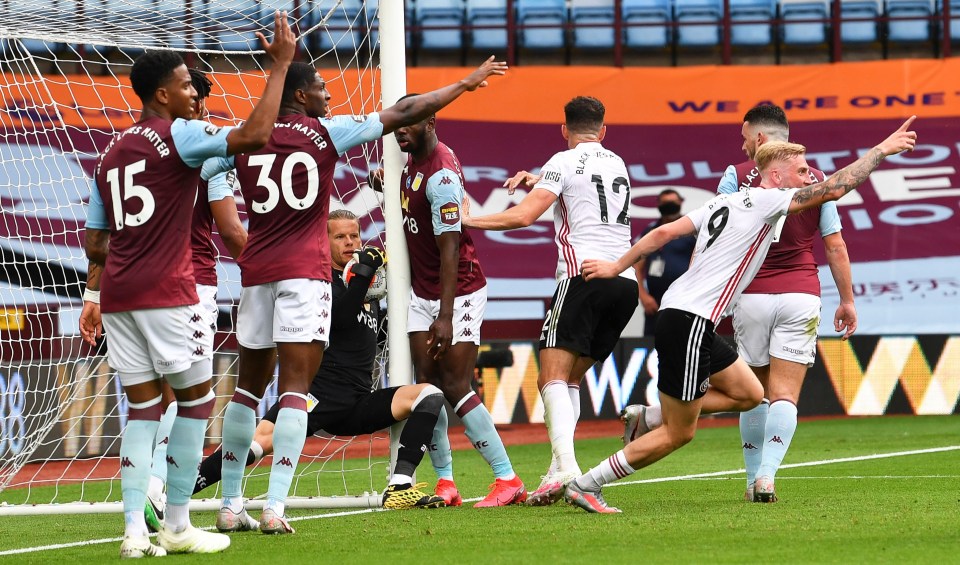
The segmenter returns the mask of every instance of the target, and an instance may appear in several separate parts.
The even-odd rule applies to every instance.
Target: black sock
[[[222,450],[219,449],[202,461],[199,467],[199,471],[193,494],[197,493],[221,481],[222,475]],[[254,462],[255,456],[252,450],[248,450],[245,466],[249,466]]]
[[[420,401],[406,421],[399,442],[401,446],[398,451],[394,473],[412,476],[423,458],[425,451],[425,446],[429,443],[438,419],[439,411],[443,406],[443,397],[439,393],[425,397]]]

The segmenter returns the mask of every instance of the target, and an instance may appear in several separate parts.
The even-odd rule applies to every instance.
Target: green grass
[[[637,484],[646,479],[738,470],[743,466],[736,427],[702,429],[692,443],[658,463],[604,490],[608,502],[624,510],[620,515],[591,515],[563,504],[545,508],[516,507],[480,510],[468,507],[423,511],[373,512],[295,521],[295,536],[269,537],[254,533],[232,535],[232,548],[220,556],[190,556],[190,563],[229,560],[242,563],[273,562],[363,563],[388,561],[392,565],[411,563],[525,563],[731,563],[770,562],[809,563],[955,563],[957,531],[960,520],[960,450],[781,469],[777,478],[778,504],[767,505],[743,502],[744,479],[741,474]],[[885,417],[802,422],[786,462],[791,464],[960,445],[960,417]],[[0,517],[0,550],[118,537],[123,529],[119,515]],[[0,562],[37,563],[117,559],[118,543],[114,542],[0,557]],[[468,451],[454,454],[458,485],[466,498],[485,495],[491,474],[477,454]],[[509,451],[517,471],[535,489],[549,457],[548,445],[510,446]],[[577,442],[578,456],[584,471],[620,447],[618,438]],[[212,525],[213,513],[194,514],[196,525]],[[313,517],[325,514],[321,511],[290,511],[292,517]],[[422,480],[433,477],[428,462],[418,470]]]

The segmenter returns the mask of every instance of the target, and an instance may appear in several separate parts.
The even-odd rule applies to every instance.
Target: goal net
[[[316,64],[330,89],[333,114],[366,114],[381,107],[381,77],[377,2],[350,0],[10,0],[0,3],[0,47],[4,51],[0,85],[4,105],[0,111],[0,288],[0,512],[54,503],[56,512],[71,511],[68,502],[107,503],[98,507],[119,509],[119,447],[127,412],[126,399],[103,351],[82,344],[77,329],[87,265],[83,247],[85,211],[96,157],[114,133],[137,121],[140,105],[127,80],[134,58],[148,48],[181,52],[188,66],[207,72],[214,85],[206,104],[215,124],[234,124],[247,115],[262,90],[269,63],[254,35],[257,30],[271,38],[274,10],[286,10],[298,39],[298,59]],[[291,494],[291,506],[331,504],[357,506],[376,505],[388,472],[389,441],[387,432],[358,438],[320,436],[308,439]],[[219,446],[223,411],[233,392],[238,372],[234,325],[240,292],[239,269],[215,234],[220,253],[217,264],[219,317],[214,364],[216,407],[207,427],[206,454]],[[381,198],[366,185],[367,171],[381,162],[382,146],[372,143],[349,151],[337,165],[332,209],[347,208],[362,218],[363,240],[384,246]],[[268,459],[248,471],[244,493],[253,499],[267,491]],[[260,416],[276,399],[275,380],[260,407]],[[207,488],[203,496],[218,498],[219,489]],[[236,194],[242,220],[245,216],[244,202]]]

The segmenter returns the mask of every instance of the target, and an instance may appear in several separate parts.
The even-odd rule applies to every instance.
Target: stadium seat
[[[565,26],[568,20],[567,8],[564,0],[516,0],[517,12],[517,22],[520,27],[520,46],[529,49],[554,49],[566,47],[565,35]],[[525,26],[544,26],[542,27],[523,27]]]
[[[951,0],[949,4],[950,12],[950,40],[953,42],[960,41],[960,0]],[[943,9],[942,0],[937,0],[936,13],[939,15],[943,13]],[[938,32],[942,34],[943,21],[938,21]]]
[[[210,48],[225,51],[247,51],[259,49],[259,43],[254,33],[260,29],[261,14],[260,9],[260,3],[256,0],[225,0],[219,2],[211,3],[208,8],[207,21],[210,29],[209,36]]]
[[[465,8],[463,0],[417,0],[414,7],[416,23],[420,30],[419,35],[419,45],[420,49],[434,50],[463,49],[463,27],[465,23]]]
[[[145,8],[153,5],[145,3],[144,8],[135,8],[122,0],[89,0],[84,3],[84,15],[96,23],[97,28],[111,45],[94,44],[90,47],[98,53],[104,54],[114,50],[116,44],[127,45],[123,50],[133,55],[139,54],[143,49],[162,45],[159,38],[166,35],[171,22],[158,21],[156,10]],[[142,47],[131,49],[130,44]]]
[[[469,28],[469,46],[474,49],[503,49],[507,44],[507,0],[467,0],[466,9],[466,21]],[[497,26],[493,28],[483,28],[478,26]]]
[[[364,6],[362,0],[344,0],[338,4],[335,0],[325,0],[312,2],[312,8],[299,23],[301,33],[306,32],[326,17],[326,25],[310,33],[308,43],[323,52],[333,49],[340,51],[355,51],[362,42],[367,30],[367,20],[364,13]]]
[[[723,13],[723,3],[719,0],[676,0],[674,7],[677,25],[677,42],[678,46],[697,47],[706,47],[719,45],[721,40],[721,29],[720,25]]]
[[[877,20],[882,14],[882,6],[878,0],[841,0],[840,24],[841,28],[840,36],[843,43],[871,43],[877,41],[879,37],[878,31],[879,27]],[[860,19],[863,21],[849,21],[852,19]]]
[[[888,40],[895,42],[925,42],[930,40],[932,23],[930,19],[934,14],[934,6],[931,0],[887,0],[886,7],[886,13],[889,18],[908,17],[922,18],[924,19],[904,20],[889,19],[888,24]]]
[[[669,0],[622,0],[622,17],[624,25],[624,43],[627,47],[636,48],[647,48],[664,47],[670,44],[671,38],[671,33],[669,25],[672,19],[672,12]]]
[[[570,9],[571,20],[576,24],[573,28],[573,46],[579,48],[613,48],[614,42],[615,0],[571,0]]]
[[[784,44],[791,45],[818,45],[827,42],[827,24],[830,14],[829,6],[826,0],[781,0],[782,38]],[[795,20],[816,20],[818,19],[823,21],[792,21]]]
[[[155,0],[149,5],[155,14],[149,23],[163,27],[166,33],[161,35],[163,44],[170,48],[178,49],[204,48],[202,33],[198,30],[205,22],[205,15],[206,3],[193,2],[188,13],[186,3],[182,0]]]
[[[735,45],[756,46],[763,46],[771,44],[772,37],[772,26],[770,22],[776,18],[776,7],[775,0],[730,0],[731,34],[731,43]],[[737,23],[740,21],[749,21],[757,23]]]

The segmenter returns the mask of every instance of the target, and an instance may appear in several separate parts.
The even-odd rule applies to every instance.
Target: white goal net
[[[378,3],[358,0],[6,0],[0,3],[0,46],[2,50],[0,128],[0,438],[0,510],[43,504],[120,501],[118,452],[127,409],[122,390],[103,353],[80,342],[77,328],[87,264],[83,248],[83,226],[93,163],[114,132],[137,121],[140,105],[126,78],[135,57],[146,49],[172,49],[182,54],[188,66],[207,72],[214,85],[207,103],[212,123],[232,124],[248,114],[265,81],[270,60],[261,53],[254,33],[261,30],[270,38],[274,10],[286,10],[299,40],[298,59],[316,64],[331,91],[334,114],[364,114],[381,107]],[[386,433],[360,438],[316,437],[308,439],[291,494],[297,497],[339,496],[350,506],[374,503],[371,493],[383,488],[388,470],[389,440]],[[217,235],[213,236],[221,251],[218,263],[220,313],[214,361],[216,407],[208,425],[207,454],[220,443],[222,412],[235,387],[237,364],[234,324],[240,288],[239,271]],[[335,172],[336,193],[330,209],[347,208],[362,218],[363,240],[383,245],[381,198],[366,185],[367,171],[381,162],[381,145],[370,144],[345,154]],[[251,498],[265,492],[269,460],[249,471],[245,491]],[[262,415],[277,397],[274,382],[259,410]],[[236,194],[242,220],[245,213],[241,196]],[[203,495],[216,498],[218,491],[208,488]]]

